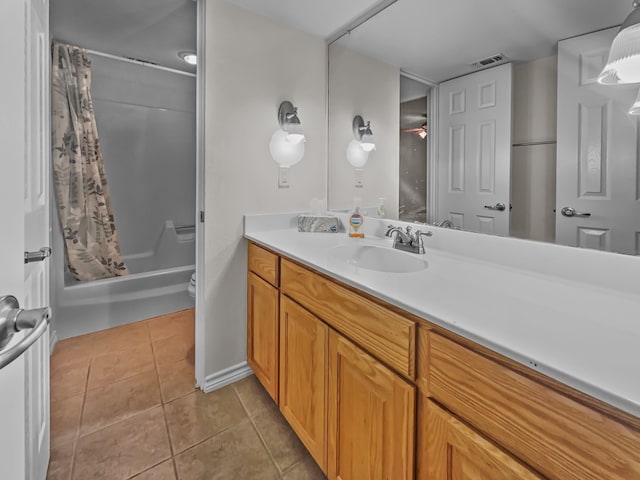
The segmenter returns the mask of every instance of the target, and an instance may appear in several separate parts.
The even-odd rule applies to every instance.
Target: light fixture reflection
[[[628,114],[636,116],[640,115],[640,91],[639,91],[636,99],[632,107],[630,109]]]
[[[184,61],[189,64],[192,65],[197,65],[197,56],[195,52],[194,52],[182,51],[184,52],[179,52],[178,56]]]
[[[360,142],[360,147],[366,152],[370,152],[375,150],[375,140],[370,125],[369,121],[365,123],[363,117],[359,115],[356,115],[353,120],[352,125],[352,129],[355,139]]]
[[[640,83],[640,15],[640,0],[634,0],[633,5],[634,9],[621,26],[620,30],[613,41],[607,63],[604,69],[598,78],[598,82],[602,84],[609,85]]]

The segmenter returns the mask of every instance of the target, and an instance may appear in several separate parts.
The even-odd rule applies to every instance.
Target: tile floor
[[[243,480],[281,479],[288,480],[321,480],[325,478],[290,428],[267,393],[253,376],[207,395],[194,388],[194,311],[185,311],[58,342],[51,359],[51,458],[47,479],[52,480],[134,479],[139,480],[194,480],[198,479]]]

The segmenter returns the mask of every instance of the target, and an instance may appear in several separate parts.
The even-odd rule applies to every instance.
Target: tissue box
[[[331,216],[305,215],[298,215],[298,231],[301,232],[337,233],[339,230],[339,221],[337,217]]]

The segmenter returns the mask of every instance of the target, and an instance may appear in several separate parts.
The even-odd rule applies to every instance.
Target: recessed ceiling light
[[[191,65],[196,65],[197,63],[197,57],[196,53],[192,52],[184,51],[183,52],[179,52],[178,55],[182,60]]]

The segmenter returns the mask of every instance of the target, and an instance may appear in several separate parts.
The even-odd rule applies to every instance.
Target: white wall
[[[390,218],[398,218],[399,166],[399,131],[400,73],[398,68],[378,61],[337,44],[331,44],[329,51],[330,60],[329,71],[329,109],[328,202],[329,208],[337,209],[352,208],[354,197],[360,197],[362,206],[376,206],[380,197],[385,197],[386,215]],[[365,121],[369,121],[376,140],[376,150],[371,153],[363,175],[363,188],[355,188],[354,168],[347,162],[346,152],[349,142],[354,139],[352,131],[352,123],[354,115],[361,115]]]
[[[208,0],[206,8],[205,167],[205,257],[204,287],[205,295],[205,371],[210,383],[219,379],[220,372],[240,366],[246,359],[246,243],[243,239],[243,214],[306,210],[312,198],[324,198],[326,194],[326,132],[327,48],[324,40],[298,31],[219,0]],[[278,128],[277,109],[283,100],[291,100],[297,108],[307,140],[305,158],[290,169],[290,189],[278,189],[278,166],[270,157],[268,147],[271,136]]]
[[[511,176],[511,202],[513,206],[510,219],[510,234],[517,237],[550,242],[555,242],[555,215],[553,211],[556,201],[556,153],[557,97],[557,55],[514,66],[513,83],[513,150]],[[521,145],[547,141],[547,145]]]

